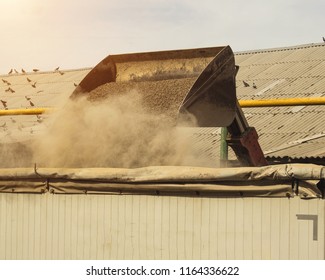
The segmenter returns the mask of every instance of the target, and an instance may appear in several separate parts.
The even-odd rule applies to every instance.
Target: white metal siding
[[[8,194],[0,193],[0,259],[324,259],[324,209],[325,201],[316,199],[312,200],[269,198],[217,198],[123,195],[60,195]],[[318,215],[318,241],[313,240],[313,221],[297,220],[297,214],[306,214]]]

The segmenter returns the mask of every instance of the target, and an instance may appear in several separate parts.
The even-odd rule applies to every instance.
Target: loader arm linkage
[[[258,141],[258,135],[255,128],[249,126],[242,110],[237,100],[235,117],[232,123],[227,127],[228,133],[226,141],[228,145],[232,148],[241,164],[245,166],[263,166],[268,164],[266,160],[263,152]]]
[[[258,141],[258,135],[254,127],[250,127],[240,106],[236,96],[236,82],[235,78],[238,71],[239,67],[235,65],[234,55],[230,47],[226,46],[221,50],[203,71],[191,88],[184,100],[179,110],[180,116],[190,113],[195,116],[199,127],[227,127],[228,133],[226,141],[228,145],[232,148],[241,164],[245,166],[259,166],[268,165]]]

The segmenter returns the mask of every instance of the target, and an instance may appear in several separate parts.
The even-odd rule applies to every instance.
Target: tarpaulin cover
[[[109,168],[81,168],[77,169],[63,168],[16,168],[0,169],[0,192],[53,193],[70,194],[85,193],[130,194],[135,193],[139,194],[168,195],[172,194],[181,195],[235,196],[274,196],[279,197],[283,196],[290,197],[298,195],[304,198],[312,198],[321,197],[321,193],[316,184],[325,177],[325,167],[311,164],[286,164],[261,167],[215,168],[176,166],[154,166],[131,169]]]

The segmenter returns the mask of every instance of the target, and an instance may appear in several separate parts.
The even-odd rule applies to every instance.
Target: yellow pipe
[[[239,100],[239,103],[242,108],[253,107],[266,107],[289,106],[297,106],[320,105],[325,105],[325,97],[318,97],[314,98],[298,98],[276,99],[254,100]],[[52,112],[56,110],[53,108],[30,108],[28,109],[18,109],[0,110],[0,116],[17,115],[37,115]]]
[[[288,106],[297,106],[318,105],[325,105],[325,98],[323,97],[315,97],[313,98],[296,98],[278,99],[258,100],[239,100],[239,103],[242,108],[249,107],[267,107]]]
[[[51,112],[55,109],[51,108],[32,108],[28,109],[16,109],[4,110],[0,110],[0,116],[17,115],[37,115]]]

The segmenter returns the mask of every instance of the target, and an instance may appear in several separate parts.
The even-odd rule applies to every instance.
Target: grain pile
[[[138,94],[142,97],[142,105],[149,114],[153,114],[166,115],[176,120],[178,110],[187,93],[195,81],[195,78],[184,78],[182,79],[178,79],[154,81],[130,82],[108,83],[101,86],[92,91],[89,95],[89,100],[94,101],[101,101],[105,99],[110,99],[117,95],[131,95],[136,92]]]

